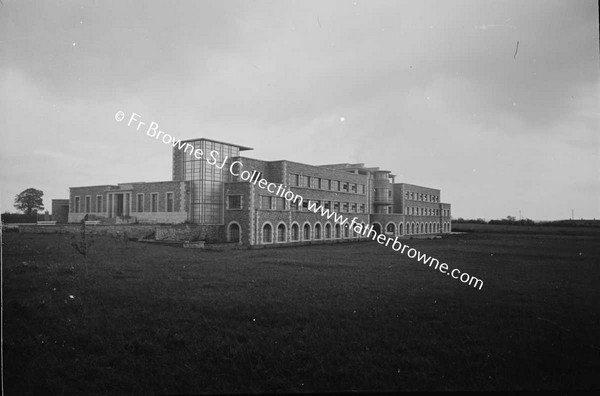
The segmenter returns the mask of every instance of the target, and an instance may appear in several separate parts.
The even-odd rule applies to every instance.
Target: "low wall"
[[[211,242],[222,241],[222,230],[224,226],[218,225],[178,225],[176,226],[157,226],[155,239],[160,240],[196,241],[201,240]]]
[[[153,225],[85,225],[86,232],[96,235],[113,235],[125,233],[131,238],[143,238],[154,234],[157,226]],[[56,225],[23,225],[19,226],[19,233],[70,233],[74,234],[82,232],[82,225],[78,224],[58,224]]]
[[[222,226],[218,225],[164,225],[142,224],[129,224],[107,225],[98,224],[100,225],[86,225],[86,231],[95,235],[113,235],[126,233],[129,238],[156,238],[156,240],[186,240],[190,241],[197,240],[203,240],[214,242],[219,241],[222,234]],[[24,233],[71,233],[75,234],[82,232],[82,224],[33,225],[32,223],[27,225],[19,225],[19,232]]]

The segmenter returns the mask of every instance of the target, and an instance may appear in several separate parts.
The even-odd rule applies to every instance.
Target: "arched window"
[[[316,240],[320,240],[321,238],[321,225],[320,223],[316,223],[314,227],[314,239]]]
[[[411,232],[409,233],[414,234],[415,232],[415,224],[414,221],[411,225]]]
[[[303,240],[310,240],[310,235],[311,231],[310,226],[308,223],[305,223],[303,229]]]
[[[335,238],[338,239],[341,237],[341,233],[340,226],[341,225],[337,224],[335,226]]]
[[[230,242],[235,243],[239,243],[240,241],[241,232],[240,227],[237,223],[230,223],[227,233],[227,241]]]
[[[344,227],[344,238],[349,238],[350,234],[350,232],[349,227],[344,226],[343,229]]]
[[[291,240],[294,241],[298,241],[299,239],[299,228],[298,224],[294,223],[291,228]]]
[[[265,243],[272,243],[272,235],[273,231],[271,225],[267,223],[263,225],[262,239],[264,244]]]
[[[395,224],[393,223],[388,223],[386,227],[386,233],[390,233],[395,234]]]
[[[420,232],[421,234],[425,233],[424,227],[424,223],[422,221],[420,224]]]
[[[328,222],[325,226],[325,238],[327,239],[331,239],[331,226]]]
[[[277,228],[277,242],[286,242],[286,228],[284,224],[282,223],[280,223]]]
[[[399,234],[402,235],[403,235],[403,223],[399,223]]]
[[[381,225],[378,223],[374,223],[371,228],[372,229],[378,234],[381,234]]]

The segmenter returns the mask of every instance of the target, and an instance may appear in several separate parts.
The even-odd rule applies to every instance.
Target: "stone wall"
[[[129,238],[146,238],[150,237],[162,240],[206,240],[210,242],[218,242],[222,233],[222,226],[181,225],[122,224],[124,225],[86,225],[86,231],[94,235],[113,235],[126,233]],[[58,224],[53,226],[31,225],[19,225],[19,232],[24,233],[72,233],[74,234],[82,232],[82,225],[78,224]]]
[[[190,225],[172,226],[159,226],[156,228],[155,237],[156,240],[198,241],[200,240],[210,242],[224,242],[222,235],[223,226],[217,225],[198,225],[188,224]]]

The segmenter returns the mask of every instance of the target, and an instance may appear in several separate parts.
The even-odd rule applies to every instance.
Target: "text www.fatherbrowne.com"
[[[395,251],[405,254],[412,259],[417,258],[417,261],[453,278],[481,290],[483,286],[483,281],[456,268],[450,269],[448,265],[409,246],[400,242],[397,237],[392,238],[375,230],[372,225],[363,225],[355,222],[359,219],[355,216],[348,224],[348,218],[320,205],[313,201],[308,200],[308,206],[309,210],[337,223],[352,230],[361,236],[375,240],[382,245],[389,246]],[[304,200],[302,196],[285,188],[281,183],[275,192],[276,183],[270,183],[264,179],[259,179],[260,172],[255,171],[251,173],[247,170],[235,174],[234,167],[237,163],[238,169],[243,169],[243,164],[240,160],[235,160],[228,169],[232,175],[255,184],[271,193],[282,197],[289,202],[293,202],[302,208]],[[166,144],[170,144],[185,152],[190,147],[190,154],[199,160],[203,159],[204,154],[201,149],[196,149],[187,142],[176,139],[169,134],[158,129],[158,124],[152,120],[148,127],[146,135],[162,140]],[[213,150],[210,154],[210,158],[205,158],[208,164],[216,166],[221,170],[225,165],[227,158],[223,160],[221,166],[216,165],[220,154]],[[132,113],[127,126],[131,126],[132,122],[137,122],[136,131],[146,124],[139,119],[140,114]],[[126,117],[124,112],[120,111],[115,114],[116,121],[121,122]]]
[[[483,281],[465,272],[462,273],[458,268],[450,269],[447,263],[440,263],[438,259],[427,255],[407,245],[400,242],[397,237],[392,238],[376,231],[372,225],[363,225],[355,222],[359,219],[355,216],[348,225],[348,219],[320,205],[318,207],[316,202],[311,201],[308,205],[309,210],[315,213],[320,213],[323,218],[332,219],[341,225],[351,229],[363,237],[371,238],[381,244],[387,246],[391,244],[391,248],[395,251],[399,251],[412,259],[416,257],[418,261],[455,279],[459,279],[463,283],[467,283],[480,290],[483,286]]]

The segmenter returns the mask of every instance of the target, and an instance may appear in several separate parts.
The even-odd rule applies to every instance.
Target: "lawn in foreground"
[[[600,387],[600,316],[599,269],[600,247],[596,236],[575,236],[488,234],[455,235],[441,240],[411,240],[406,243],[484,281],[483,290],[477,290],[374,242],[270,249],[216,252],[119,242],[107,237],[96,237],[87,259],[90,273],[86,274],[82,258],[65,235],[3,234],[4,372],[6,394],[54,393],[77,394],[216,393],[494,389],[587,389]]]

